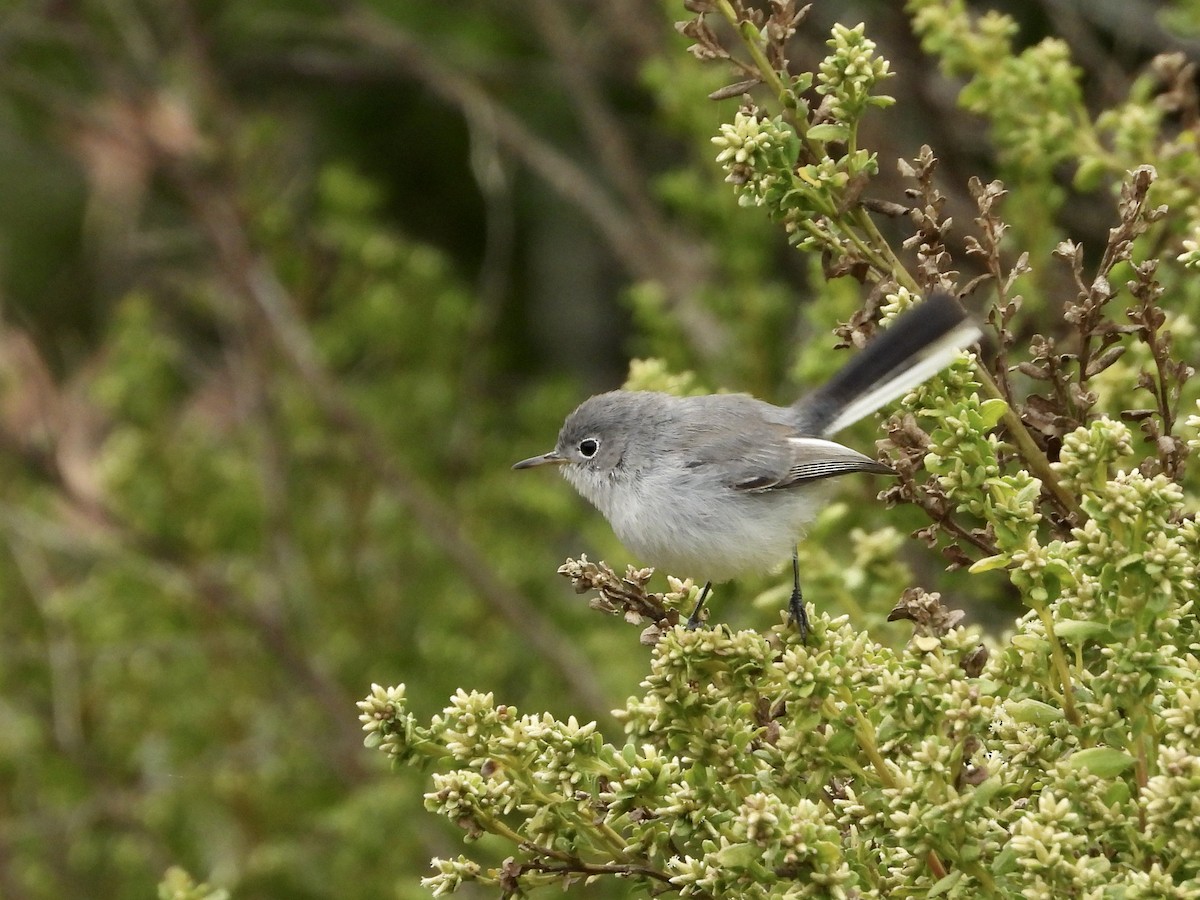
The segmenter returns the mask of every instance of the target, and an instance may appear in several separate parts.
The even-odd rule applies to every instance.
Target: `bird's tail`
[[[978,342],[982,333],[976,323],[949,293],[937,290],[925,300],[902,313],[874,337],[824,385],[797,402],[795,407],[803,429],[812,434],[831,435],[851,425],[922,383],[950,364],[961,349]]]

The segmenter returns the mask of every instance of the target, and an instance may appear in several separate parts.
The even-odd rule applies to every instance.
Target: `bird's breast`
[[[600,490],[601,502],[581,491],[605,515],[621,542],[643,563],[677,576],[720,582],[745,575],[770,571],[791,557],[796,542],[818,512],[827,484],[820,482],[760,493],[737,491],[693,470],[679,471],[667,475],[634,477]]]

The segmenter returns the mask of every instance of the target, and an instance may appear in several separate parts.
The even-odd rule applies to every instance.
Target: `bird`
[[[660,392],[616,390],[589,397],[566,417],[553,450],[515,463],[514,470],[556,465],[567,481],[607,519],[620,541],[645,565],[705,581],[687,627],[696,628],[711,586],[743,575],[773,570],[792,557],[793,590],[788,603],[789,619],[806,641],[809,625],[801,588],[797,542],[833,493],[830,478],[851,473],[895,475],[894,468],[830,438],[933,376],[981,337],[980,328],[952,294],[940,289],[898,315],[822,385],[788,406],[777,406],[744,393],[680,397]]]

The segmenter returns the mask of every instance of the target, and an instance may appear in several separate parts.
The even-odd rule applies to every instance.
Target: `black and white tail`
[[[851,425],[930,378],[950,364],[961,350],[979,341],[982,331],[948,292],[937,291],[924,301],[903,312],[875,336],[823,386],[798,401],[796,408],[803,430],[818,435],[831,435]]]

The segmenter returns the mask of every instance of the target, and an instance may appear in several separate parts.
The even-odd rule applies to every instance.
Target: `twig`
[[[523,868],[551,874],[614,875],[628,876],[633,875],[649,878],[669,884],[671,880],[671,875],[646,866],[631,864],[610,864],[588,863],[581,860],[562,863],[545,863],[534,860],[519,864]]]

